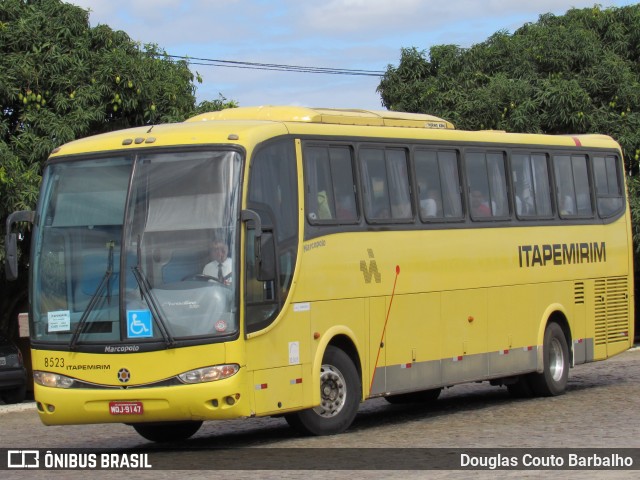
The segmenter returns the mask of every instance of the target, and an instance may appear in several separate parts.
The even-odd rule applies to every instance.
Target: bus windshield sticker
[[[66,310],[67,311],[58,311],[48,312],[48,332],[67,332],[71,330],[70,311]]]
[[[152,318],[150,310],[129,310],[127,313],[127,334],[128,338],[142,338],[153,337]]]

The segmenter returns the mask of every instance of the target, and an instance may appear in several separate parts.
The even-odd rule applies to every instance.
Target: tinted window
[[[589,182],[587,163],[587,157],[583,155],[560,155],[554,157],[554,166],[558,206],[561,217],[592,216],[593,212],[591,201]]]
[[[466,155],[466,168],[471,218],[475,220],[489,220],[498,217],[506,218],[509,214],[504,158],[504,153],[482,152],[471,152]]]
[[[254,241],[253,232],[249,229],[246,244],[246,331],[249,333],[265,327],[275,318],[290,286],[296,259],[298,226],[297,177],[294,142],[287,140],[271,144],[261,149],[255,154],[251,164],[249,187],[249,196],[248,208],[257,212],[261,217],[263,230],[273,228],[275,239],[277,280],[261,281],[257,279],[258,268],[255,262]]]
[[[358,219],[353,172],[351,149],[347,147],[330,147],[314,146],[305,148],[304,153],[307,217],[310,223],[317,224],[355,223]]]
[[[618,168],[618,158],[611,156],[606,157],[594,157],[593,161],[594,169],[594,175],[596,187],[597,204],[598,212],[601,217],[609,217],[621,211],[623,207],[624,202],[621,176]]]
[[[416,150],[415,155],[415,169],[418,188],[420,218],[424,221],[432,221],[436,219],[453,219],[462,217],[462,205],[460,195],[460,187],[457,156],[456,151],[444,151]]]
[[[412,221],[413,217],[411,204],[406,149],[388,149],[362,148],[359,153],[364,189],[364,206],[366,219],[376,221]]]
[[[548,167],[546,154],[514,154],[512,157],[512,176],[515,192],[515,207],[517,216],[521,218],[529,218],[550,217],[553,213],[552,209]]]

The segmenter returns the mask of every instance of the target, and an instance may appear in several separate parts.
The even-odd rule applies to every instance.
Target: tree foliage
[[[0,154],[2,161],[0,168],[0,218],[4,219],[9,211],[35,206],[41,164],[55,147],[77,138],[112,130],[147,124],[180,121],[204,109],[219,109],[236,105],[223,97],[195,106],[194,78],[186,61],[173,61],[159,46],[151,44],[142,46],[132,40],[125,32],[113,30],[106,25],[90,26],[87,11],[59,0],[3,0],[0,6]]]
[[[640,4],[626,7],[602,9],[598,6],[587,9],[570,9],[564,16],[541,15],[537,23],[526,24],[512,34],[500,30],[483,42],[466,49],[453,45],[434,46],[427,52],[412,48],[402,49],[399,66],[389,66],[378,88],[384,105],[392,110],[435,114],[451,120],[460,129],[497,129],[511,131],[554,134],[599,132],[611,134],[621,143],[628,160],[637,160],[640,149]]]
[[[141,45],[133,41],[125,32],[113,30],[106,25],[90,26],[88,11],[58,0],[1,0],[0,6],[0,219],[3,231],[6,217],[11,211],[34,208],[39,187],[42,164],[54,148],[77,138],[112,130],[141,125],[181,121],[196,112],[194,78],[186,61],[175,61],[156,45]],[[217,109],[236,105],[221,96],[216,100],[204,103],[199,108]],[[0,261],[4,256],[3,239],[0,235]],[[0,290],[7,292],[2,274]]]
[[[378,87],[384,106],[392,110],[434,114],[450,120],[461,129],[494,129],[516,132],[560,134],[575,133],[603,133],[613,136],[622,146],[628,172],[635,175],[629,179],[633,192],[640,192],[638,176],[638,161],[640,157],[640,4],[617,8],[570,9],[562,16],[543,14],[536,23],[526,24],[511,34],[500,30],[483,42],[466,49],[453,45],[434,45],[428,52],[414,48],[403,48],[398,66],[389,66]],[[640,200],[637,195],[631,195],[632,208],[640,212]],[[636,245],[640,249],[640,226],[634,225]]]

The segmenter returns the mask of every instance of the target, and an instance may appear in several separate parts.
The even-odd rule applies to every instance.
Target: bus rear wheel
[[[530,375],[528,379],[533,393],[538,396],[554,396],[564,394],[568,380],[569,366],[569,353],[567,340],[561,327],[557,323],[553,322],[546,327],[544,338],[543,351],[544,369],[542,373],[535,373]]]
[[[184,422],[174,422],[142,424],[132,424],[133,427],[139,435],[148,440],[162,443],[186,440],[196,433],[202,425],[203,421],[188,421]]]
[[[355,365],[346,353],[337,347],[329,346],[325,352],[322,363],[320,375],[320,390],[321,402],[318,407],[304,410],[291,414],[285,415],[285,419],[293,428],[306,434],[317,435],[329,435],[341,433],[351,425],[357,413],[362,391],[360,379]]]

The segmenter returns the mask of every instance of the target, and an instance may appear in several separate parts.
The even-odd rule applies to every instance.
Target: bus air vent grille
[[[612,277],[610,278],[599,279],[595,281],[595,296],[594,300],[595,314],[595,345],[601,345],[622,342],[628,342],[629,322],[628,284],[626,277]]]
[[[584,282],[579,281],[574,283],[574,300],[575,304],[584,304],[585,302],[585,289]]]

